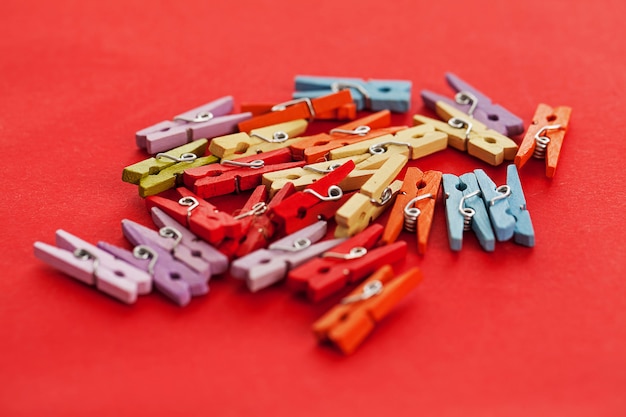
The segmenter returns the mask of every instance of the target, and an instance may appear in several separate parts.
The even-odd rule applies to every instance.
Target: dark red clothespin
[[[363,231],[333,248],[332,251],[326,253],[289,272],[286,283],[292,288],[298,291],[305,291],[308,298],[314,301],[318,301],[338,291],[350,283],[358,282],[384,264],[393,263],[405,258],[407,251],[407,243],[402,241],[372,249],[376,244],[383,231],[383,226],[379,224],[373,224]]]
[[[321,219],[326,220],[332,218],[337,210],[348,198],[350,194],[344,194],[338,184],[355,168],[354,162],[350,160],[324,176],[303,190],[295,193],[270,210],[270,217],[278,226],[283,233],[290,234]]]
[[[312,120],[321,115],[326,118],[332,115],[333,111],[340,109],[344,105],[354,103],[349,90],[342,90],[337,92],[316,98],[310,99],[308,98],[296,99],[274,105],[259,104],[253,105],[243,104],[240,109],[244,112],[252,112],[255,116],[238,124],[239,131],[248,133],[253,129],[299,119],[307,119]],[[354,119],[354,115],[345,114],[345,112],[337,111],[334,116],[347,116]]]
[[[217,245],[226,238],[235,239],[241,238],[242,234],[242,224],[227,213],[221,212],[213,205],[182,186],[174,191],[176,199],[172,200],[160,195],[146,197],[146,204],[149,210],[153,207],[158,207],[181,224],[185,226],[191,231],[213,245]]]
[[[304,161],[293,162],[289,149],[285,148],[233,160],[223,160],[218,164],[212,164],[186,170],[183,177],[185,185],[201,198],[208,198],[251,189],[261,184],[263,174],[271,172],[303,166]]]

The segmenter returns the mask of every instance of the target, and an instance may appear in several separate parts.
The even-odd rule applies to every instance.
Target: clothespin
[[[207,147],[207,139],[201,139],[166,152],[156,154],[156,156],[127,167],[123,171],[122,179],[127,182],[138,184],[139,195],[143,198],[151,195],[155,195],[172,188],[182,185],[182,175],[185,170],[214,163],[219,160],[213,156],[203,156]]]
[[[351,354],[374,329],[375,325],[388,315],[395,306],[413,289],[422,282],[423,277],[419,268],[414,267],[396,277],[390,265],[384,265],[374,273],[361,285],[341,300],[339,304],[333,308],[313,324],[313,331],[318,340],[330,342],[340,349],[344,354]]]
[[[495,247],[495,238],[483,200],[480,195],[481,191],[474,173],[467,173],[458,177],[452,174],[443,174],[442,181],[445,199],[445,207],[450,249],[456,251],[461,251],[464,231],[473,230],[477,237],[484,251],[493,251]]]
[[[492,226],[498,241],[505,241],[514,237],[514,241],[519,244],[530,247],[534,246],[534,231],[528,210],[526,208],[526,203],[516,166],[512,164],[507,167],[507,183],[496,188],[495,184],[483,170],[478,169],[474,171],[481,190],[481,194],[488,211]]]
[[[270,218],[277,224],[279,229],[287,233],[292,233],[321,219],[331,219],[338,208],[349,198],[338,185],[355,167],[354,161],[348,161],[341,166],[330,172],[303,190],[297,192],[284,200],[273,208],[269,213]]]
[[[393,112],[404,113],[410,109],[412,82],[405,80],[366,80],[355,78],[345,78],[310,76],[295,76],[295,91],[293,95],[293,99],[308,98],[314,98],[332,92],[349,89],[356,106],[356,110],[360,111],[365,109],[373,111],[388,110]]]
[[[174,201],[167,198],[161,195],[151,196],[147,197],[145,201],[148,208],[157,207],[173,218],[179,223],[185,226],[193,233],[197,235],[209,243],[215,245],[221,243],[225,238],[238,239],[242,236],[241,224],[230,215],[219,211],[215,206],[183,187],[176,188],[173,194],[177,196]]]
[[[491,99],[452,73],[445,73],[446,80],[450,86],[456,93],[454,100],[427,90],[422,90],[421,95],[425,106],[435,112],[438,104],[442,102],[459,110],[470,118],[487,126],[488,128],[506,136],[515,136],[524,132],[523,120],[500,105],[494,104]]]
[[[330,249],[343,241],[343,239],[326,240],[315,244],[326,235],[327,225],[326,221],[319,221],[273,243],[266,249],[259,249],[233,261],[231,265],[231,275],[236,278],[245,280],[249,289],[254,292],[271,285],[283,279],[288,271]]]
[[[552,178],[555,173],[564,137],[567,130],[572,110],[572,107],[560,106],[553,108],[545,104],[539,104],[532,121],[525,135],[515,158],[515,163],[518,169],[524,166],[531,156],[538,159],[546,159],[546,176]]]
[[[183,113],[177,116],[171,121],[164,121],[143,129],[136,132],[136,141],[139,148],[145,149],[150,154],[154,154],[168,150],[200,138],[211,138],[224,135],[236,131],[237,124],[252,117],[252,113],[228,114],[233,110],[234,104],[232,96],[225,96]]]
[[[223,160],[218,164],[213,164],[193,169],[185,170],[183,178],[185,185],[200,197],[207,198],[248,190],[260,185],[264,173],[303,166],[304,162],[300,161],[292,162],[290,150],[285,148],[265,153],[232,160]]]
[[[333,249],[289,272],[287,279],[288,286],[297,291],[306,292],[308,298],[314,301],[319,301],[340,290],[348,284],[360,281],[382,265],[399,261],[406,257],[407,249],[407,244],[403,241],[396,242],[389,245],[374,248],[383,231],[383,227],[378,224],[372,224],[371,226],[340,244]]]
[[[204,295],[209,291],[208,284],[210,274],[198,272],[190,268],[185,264],[176,260],[170,251],[162,247],[160,243],[163,239],[158,232],[126,219],[122,223],[122,229],[125,237],[134,245],[134,249],[130,251],[104,242],[97,243],[99,248],[128,263],[148,273],[152,278],[156,288],[179,306],[186,306],[190,301],[192,296]]]
[[[34,242],[34,253],[36,257],[49,265],[86,284],[94,286],[102,292],[125,303],[130,304],[135,302],[138,295],[150,293],[152,286],[151,277],[145,272],[127,263],[63,230],[59,229],[56,233],[56,247],[42,242]]]
[[[513,160],[518,148],[517,144],[509,138],[487,127],[475,119],[471,119],[458,110],[444,102],[438,102],[436,107],[437,113],[447,123],[419,115],[414,116],[414,125],[427,124],[434,126],[436,130],[444,132],[448,135],[448,145],[474,156],[483,161],[495,166],[499,165],[505,160]]]
[[[214,247],[205,242],[175,220],[158,207],[152,207],[151,212],[152,219],[154,223],[159,229],[159,235],[165,239],[159,244],[163,247],[171,252],[174,258],[198,272],[208,274],[211,276],[225,273],[228,269],[228,258]]]
[[[402,229],[416,234],[418,251],[421,255],[425,253],[434,214],[434,210],[438,196],[441,183],[442,175],[441,171],[429,171],[423,172],[415,167],[409,167],[406,172],[401,189],[398,194],[385,228],[381,240],[386,244],[396,241]]]
[[[306,137],[289,146],[295,159],[304,159],[309,164],[323,161],[331,150],[354,143],[363,141],[388,134],[392,134],[406,128],[406,126],[388,127],[391,122],[390,111],[384,110],[343,125],[331,130],[328,135],[324,133]]]
[[[334,113],[334,117],[346,118],[344,117],[354,118],[355,115],[338,114],[334,111],[340,108],[344,105],[352,102],[352,98],[349,91],[342,90],[338,92],[312,99],[304,99],[292,100],[274,105],[265,105],[267,104],[254,105],[242,104],[242,111],[250,111],[255,115],[251,119],[240,122],[238,125],[240,132],[249,132],[254,129],[300,119],[307,119],[311,121],[318,117],[325,114]]]
[[[244,132],[213,138],[208,148],[212,154],[222,159],[232,159],[245,157],[288,147],[293,143],[301,140],[298,136],[305,132],[308,125],[307,121],[303,119],[296,120],[251,130],[250,135]]]
[[[337,210],[335,217],[337,224],[335,231],[335,237],[342,237],[351,236],[365,229],[370,223],[383,213],[386,208],[392,205],[394,197],[402,186],[402,181],[393,181],[409,159],[406,155],[393,153],[387,160],[363,185],[358,193],[353,194],[348,201]]]

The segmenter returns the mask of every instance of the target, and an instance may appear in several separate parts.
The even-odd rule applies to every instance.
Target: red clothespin
[[[336,211],[347,199],[349,195],[344,193],[338,184],[355,168],[354,162],[350,160],[343,164],[303,190],[295,193],[274,207],[270,212],[270,217],[284,233],[290,234],[321,219],[329,219],[333,217]]]
[[[220,211],[213,205],[183,187],[180,187],[175,190],[176,200],[171,200],[160,195],[146,197],[146,204],[149,210],[153,207],[158,207],[181,224],[185,226],[192,232],[199,236],[211,244],[215,245],[221,243],[225,238],[238,239],[242,237],[241,223],[228,214]]]
[[[442,171],[429,171],[423,172],[415,167],[409,167],[406,172],[403,183],[398,194],[382,236],[380,240],[386,244],[396,241],[403,227],[410,232],[416,233],[419,254],[425,253],[434,213],[435,206],[442,180]]]
[[[290,150],[286,148],[233,160],[222,160],[220,164],[213,164],[186,170],[184,173],[183,180],[186,186],[203,199],[251,189],[261,184],[263,174],[280,170],[303,166],[304,161],[292,162]]]
[[[422,281],[423,277],[419,268],[415,267],[396,277],[390,265],[384,265],[373,274],[361,285],[348,295],[342,299],[340,303],[315,322],[313,326],[313,331],[319,341],[327,341],[332,343],[336,346],[345,354],[351,354],[373,330],[376,324],[389,314],[392,309],[412,290]]]
[[[239,131],[249,133],[253,129],[299,119],[307,119],[312,120],[321,115],[328,117],[331,112],[338,109],[347,104],[353,103],[352,97],[349,90],[341,90],[341,91],[327,95],[312,99],[305,98],[292,100],[271,106],[263,104],[259,105],[242,105],[242,111],[249,111],[256,116],[238,124]]]
[[[546,159],[546,176],[552,178],[555,174],[560,152],[565,134],[567,130],[572,108],[565,106],[560,106],[553,108],[545,104],[539,104],[532,121],[525,135],[514,160],[516,166],[519,170],[529,160],[531,156],[538,159]]]
[[[276,227],[268,215],[268,211],[270,211],[288,197],[295,193],[295,186],[291,183],[286,183],[274,196],[267,205],[267,210],[259,215],[255,214],[252,219],[252,223],[236,251],[236,257],[241,257],[258,249],[267,247],[270,241],[275,237]],[[264,186],[259,186],[259,188],[268,189]]]
[[[401,241],[373,249],[383,231],[383,227],[379,224],[374,224],[363,231],[335,247],[332,251],[323,254],[321,258],[316,258],[289,272],[286,283],[292,288],[298,291],[305,291],[308,298],[314,301],[318,301],[338,291],[348,284],[360,281],[379,267],[384,264],[396,262],[406,257],[407,245],[405,241]]]
[[[408,128],[406,126],[388,127],[391,122],[391,115],[388,110],[384,110],[343,125],[331,130],[329,134],[323,133],[299,139],[296,143],[290,145],[294,158],[304,160],[308,163],[316,163],[324,160],[326,156],[331,150],[354,143],[388,134],[393,134],[403,129]]]

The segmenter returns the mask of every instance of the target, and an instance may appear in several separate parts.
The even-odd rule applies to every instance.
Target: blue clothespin
[[[495,238],[483,200],[480,196],[481,192],[475,174],[467,173],[458,177],[452,174],[443,174],[442,182],[444,191],[446,216],[450,248],[455,251],[461,250],[462,246],[463,234],[464,230],[473,230],[484,250],[492,252],[495,248]]]
[[[511,193],[509,197],[508,196],[510,211],[516,220],[514,232],[514,241],[522,246],[533,247],[535,243],[535,238],[534,231],[529,212],[526,207],[526,200],[522,188],[516,164],[512,164],[507,167],[507,185],[510,187]]]
[[[314,98],[349,88],[358,110],[382,111],[386,109],[393,112],[404,113],[408,111],[410,107],[412,82],[405,80],[366,80],[355,78],[345,78],[310,76],[295,76],[295,91],[292,98]]]
[[[487,208],[496,237],[498,241],[505,241],[513,238],[516,222],[515,218],[511,213],[508,197],[511,195],[511,187],[507,184],[497,187],[488,175],[481,169],[476,169],[474,172],[480,188],[482,198]]]

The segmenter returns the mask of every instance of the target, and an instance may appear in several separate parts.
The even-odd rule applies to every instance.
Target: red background
[[[626,80],[625,4],[622,0],[497,2],[417,1],[178,1],[110,0],[106,2],[3,0],[0,9],[0,132],[3,167],[2,241],[0,245],[0,415],[244,415],[621,416],[626,415],[626,288],[624,253],[625,201],[623,117]],[[427,254],[420,258],[413,252],[398,269],[420,265],[426,278],[375,331],[353,356],[346,357],[314,340],[309,326],[338,299],[314,305],[279,285],[251,295],[241,283],[227,277],[212,279],[210,294],[181,309],[156,294],[140,298],[135,306],[125,306],[67,277],[33,258],[33,241],[53,242],[55,229],[62,228],[87,240],[124,244],[120,226],[121,218],[152,224],[135,187],[121,182],[122,168],[146,157],[134,144],[134,131],[223,95],[232,94],[238,103],[288,100],[297,74],[413,80],[412,112],[395,117],[394,124],[410,124],[412,113],[429,114],[422,106],[418,91],[425,88],[449,95],[444,72],[454,72],[529,122],[538,103],[573,106],[573,116],[554,180],[545,178],[543,162],[532,161],[520,172],[536,233],[535,249],[499,242],[494,253],[483,253],[473,235],[466,235],[462,253],[448,250],[443,205],[439,201]],[[410,163],[423,168],[458,174],[484,168],[498,184],[505,180],[505,165],[494,168],[453,149]],[[226,209],[235,209],[241,197],[215,199]]]

